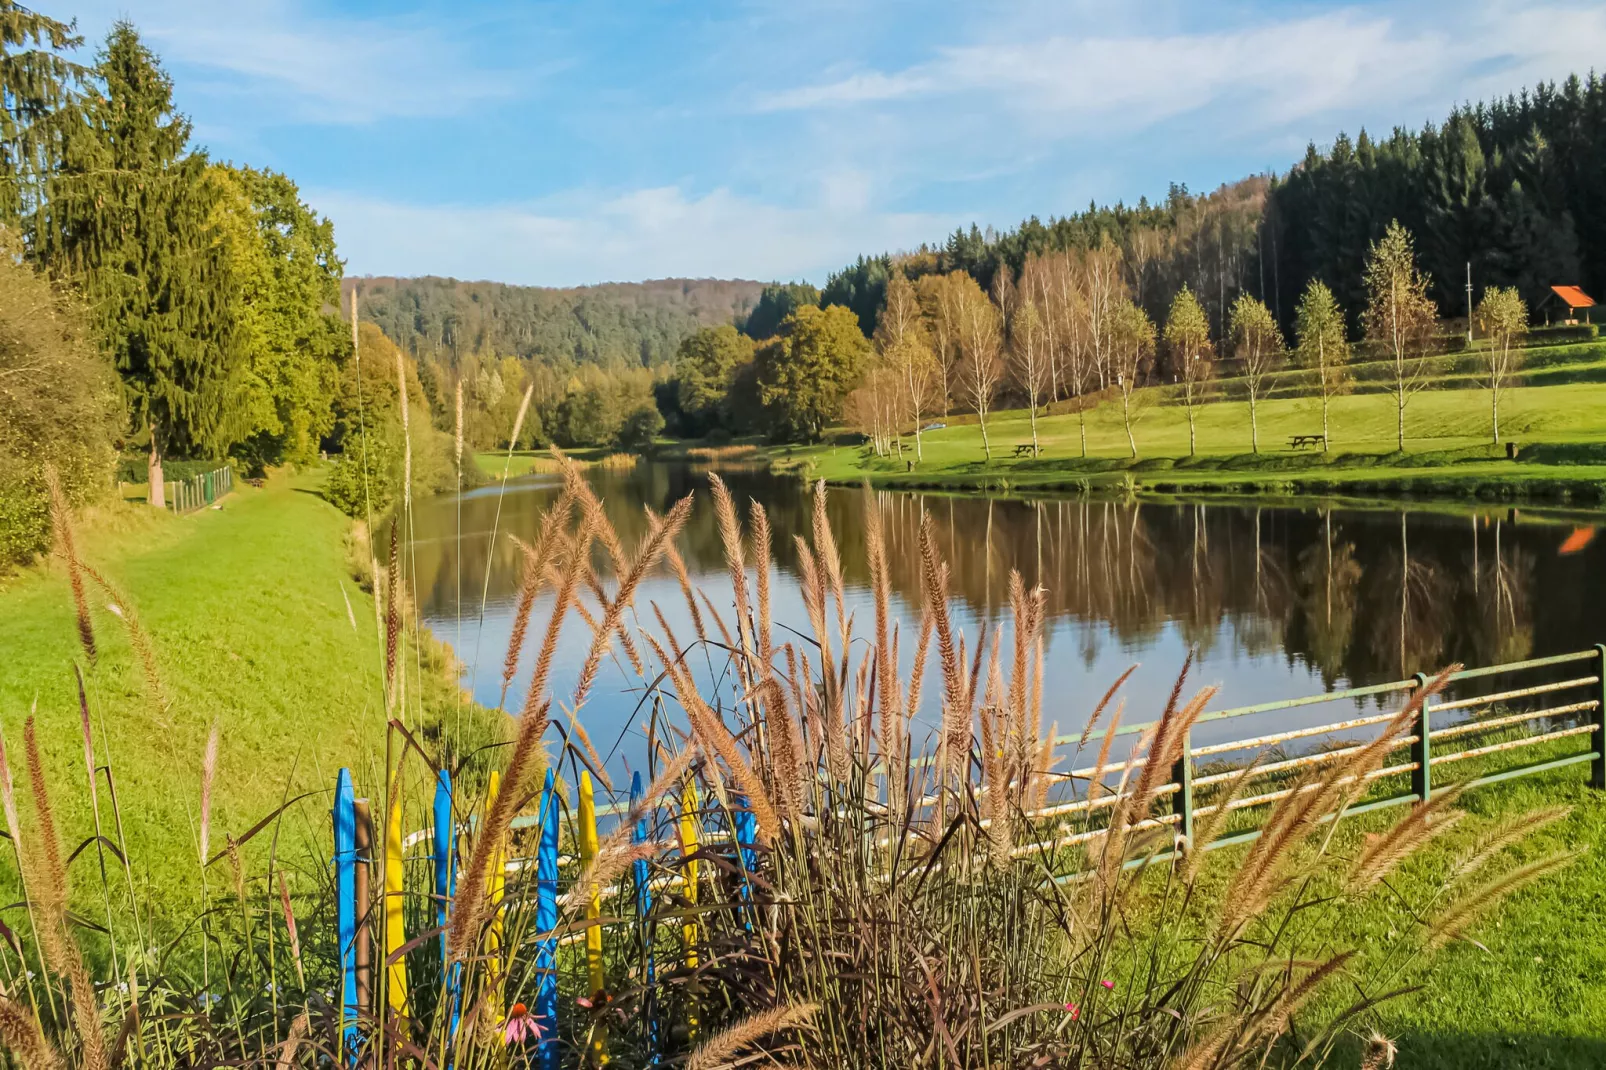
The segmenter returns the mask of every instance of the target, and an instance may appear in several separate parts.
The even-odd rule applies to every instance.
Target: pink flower
[[[1110,980],[1101,980],[1100,984],[1107,990],[1113,990],[1114,986],[1114,982]]]
[[[1066,1011],[1070,1016],[1071,1020],[1075,1021],[1079,1019],[1079,1008],[1074,1002],[1068,1002],[1064,1005]]]
[[[529,1014],[528,1009],[522,1002],[517,1002],[510,1008],[504,1028],[504,1040],[507,1045],[521,1044],[540,1039],[541,1029],[533,1016]]]

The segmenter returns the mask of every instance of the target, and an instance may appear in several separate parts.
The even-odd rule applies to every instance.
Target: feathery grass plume
[[[1006,757],[1013,775],[1019,776],[1026,770],[1029,759],[1026,724],[1031,646],[1035,637],[1023,579],[1017,569],[1011,569],[1008,580],[1008,596],[1013,620],[1010,677],[1007,694],[1008,742]]]
[[[672,758],[650,784],[637,803],[624,814],[610,833],[599,842],[596,853],[584,866],[572,884],[574,890],[611,886],[635,861],[651,859],[665,848],[665,844],[656,842],[633,844],[631,840],[638,822],[655,809],[664,797],[677,789],[699,752],[694,741]]]
[[[1109,757],[1124,714],[1125,699],[1122,699],[1117,705],[1108,725],[1089,780],[1087,795],[1089,801],[1097,800],[1099,792],[1107,790],[1103,782],[1109,766]]]
[[[752,1047],[765,1038],[779,1032],[806,1027],[821,1010],[818,1004],[802,1004],[778,1007],[752,1015],[705,1041],[693,1052],[685,1065],[685,1070],[719,1070],[733,1066],[733,1057]]]
[[[220,737],[220,722],[214,720],[206,743],[201,770],[201,787],[199,833],[199,863],[203,869],[208,863],[213,786],[218,760]]]
[[[38,829],[38,838],[44,854],[45,876],[41,905],[47,918],[39,930],[40,943],[52,968],[67,978],[81,1054],[81,1070],[106,1070],[107,1063],[94,988],[76,946],[69,937],[68,914],[69,889],[58,829],[44,776],[42,759],[38,746],[34,717],[30,715],[25,723],[24,742]]]
[[[676,503],[661,523],[652,523],[643,538],[634,562],[621,577],[614,597],[608,604],[604,615],[594,631],[592,644],[578,677],[573,696],[573,709],[577,715],[595,681],[602,658],[611,644],[611,636],[620,624],[625,608],[632,605],[639,585],[656,563],[664,546],[677,536],[690,515],[693,499],[690,494]]]
[[[1458,812],[1449,812],[1464,790],[1464,786],[1457,786],[1428,801],[1415,803],[1408,815],[1367,845],[1352,865],[1349,877],[1350,887],[1355,890],[1369,890],[1382,880],[1402,861],[1432,839],[1454,827],[1465,815]]]
[[[300,983],[305,988],[305,976],[297,925],[292,907],[291,900],[284,872],[281,870],[278,874],[281,906],[293,960]]]
[[[98,653],[71,522],[70,508],[54,465],[46,461],[44,468],[44,476],[50,502],[50,513],[58,551],[66,564],[71,594],[73,599],[79,640],[87,658],[93,663]]]
[[[1290,1023],[1294,1014],[1335,974],[1341,971],[1354,957],[1355,951],[1345,951],[1333,956],[1316,968],[1311,970],[1296,984],[1284,990],[1272,1004],[1256,1031],[1261,1037],[1274,1037],[1282,1034]]]
[[[923,607],[920,630],[918,636],[908,683],[907,697],[904,701],[904,714],[906,719],[918,714],[924,678],[925,666],[934,629],[933,617],[928,607]]]
[[[1178,717],[1176,713],[1184,686],[1193,661],[1193,651],[1190,649],[1172,688],[1161,716],[1155,740],[1139,778],[1136,793],[1139,803],[1139,817],[1146,817],[1156,790],[1166,782],[1162,777],[1169,778],[1176,755],[1186,744],[1187,733],[1193,720],[1202,709],[1202,703],[1190,702],[1189,706],[1193,708],[1193,717]]]
[[[939,660],[944,682],[943,708],[945,721],[962,715],[968,718],[969,706],[965,690],[963,672],[963,657],[957,649],[948,613],[947,571],[937,552],[935,526],[929,513],[922,513],[919,538],[923,588],[926,608],[937,636]],[[945,724],[944,737],[954,734],[952,725]]]
[[[664,555],[672,570],[688,607],[695,633],[700,643],[706,644],[707,637],[702,617],[684,560],[672,541],[665,544]],[[648,510],[649,516],[654,515]]]
[[[1201,817],[1196,818],[1193,841],[1188,845],[1184,880],[1185,884],[1192,885],[1202,867],[1210,845],[1225,826],[1234,808],[1234,804],[1242,797],[1259,765],[1258,757],[1240,768],[1210,805],[1212,809]]]
[[[61,1060],[44,1036],[36,1017],[29,1009],[0,993],[0,1045],[27,1070],[60,1070]]]
[[[401,587],[401,561],[398,548],[401,517],[396,517],[391,524],[386,586],[385,671],[386,699],[387,708],[395,706],[397,693],[397,674],[398,646],[401,624],[400,597]]]
[[[1103,712],[1115,695],[1137,669],[1138,665],[1134,664],[1121,674],[1103,695],[1095,707],[1085,726],[1078,743],[1079,750],[1085,747],[1093,732]]]
[[[824,699],[817,712],[820,731],[815,745],[825,748],[828,773],[838,781],[846,781],[849,774],[849,758],[844,738],[840,700],[841,687],[836,673],[828,624],[826,618],[826,582],[821,574],[814,553],[800,535],[794,538],[797,550],[800,591],[807,616],[820,649],[821,667],[821,682]],[[808,678],[809,674],[805,661],[804,676]]]
[[[896,764],[905,749],[902,733],[903,721],[899,706],[899,668],[890,641],[891,622],[889,566],[879,504],[867,482],[862,492],[866,524],[867,559],[874,602],[874,639],[877,703],[876,713],[880,729],[879,749],[886,768],[889,806],[896,811],[902,809],[901,790],[902,775]]]
[[[552,556],[561,542],[572,513],[573,498],[566,488],[544,515],[536,541],[529,546],[515,536],[510,536],[521,552],[522,564],[521,578],[509,643],[504,661],[498,710],[503,707],[508,689],[516,673],[526,635],[529,619]]]
[[[731,584],[735,607],[737,648],[740,654],[736,669],[743,686],[747,687],[751,674],[751,661],[752,653],[748,637],[750,618],[747,581],[740,523],[736,515],[733,501],[724,483],[717,474],[710,473],[709,479],[715,504],[718,526]]]
[[[794,821],[802,816],[808,792],[802,760],[802,745],[799,730],[787,708],[786,695],[780,681],[771,676],[759,685],[769,694],[765,702],[765,723],[770,754],[770,763],[777,788],[776,797],[783,818]]]
[[[671,658],[656,638],[649,633],[645,637],[666,669],[688,721],[703,748],[724,761],[738,789],[747,797],[758,828],[758,838],[765,846],[774,843],[780,835],[780,822],[768,788],[741,753],[741,746],[719,715],[703,701],[689,672],[680,658]]]
[[[814,546],[819,565],[836,603],[837,613],[838,633],[846,643],[847,628],[845,616],[846,610],[840,556],[827,512],[827,488],[823,478],[814,484],[813,530]]]
[[[755,498],[750,503],[750,516],[752,524],[753,559],[755,570],[755,592],[758,615],[755,636],[760,671],[767,676],[772,673],[773,640],[771,614],[771,596],[772,536],[766,510]]]
[[[1499,824],[1475,844],[1470,854],[1456,864],[1452,873],[1452,879],[1461,880],[1471,876],[1508,847],[1532,835],[1541,829],[1570,816],[1573,807],[1558,806],[1518,815]]]
[[[565,567],[557,584],[553,604],[549,612],[547,627],[527,691],[521,717],[547,705],[544,695],[563,620],[574,599],[577,586],[589,563],[591,535],[591,519],[584,516],[576,533],[564,542],[563,553],[566,558]],[[544,718],[541,727],[544,733]]]
[[[344,584],[337,581],[337,585],[340,591],[347,614],[349,623],[352,628],[354,633],[357,631],[357,626],[353,607],[345,590]]]
[[[151,703],[159,725],[170,728],[167,715],[170,705],[158,668],[153,647],[140,621],[133,603],[102,574],[90,566],[80,562],[80,569],[97,584],[110,601],[108,608],[122,621],[131,646],[140,661],[147,690],[147,698]]]
[[[1434,922],[1430,928],[1426,944],[1429,949],[1437,948],[1458,937],[1481,915],[1509,895],[1541,878],[1570,864],[1585,853],[1585,848],[1555,854],[1524,865],[1474,890],[1460,894],[1450,908]]]
[[[1371,742],[1353,749],[1345,759],[1316,770],[1296,784],[1273,808],[1228,890],[1219,919],[1218,934],[1225,938],[1236,934],[1247,921],[1261,912],[1279,885],[1287,855],[1295,844],[1302,841],[1327,815],[1338,810],[1347,794],[1364,789],[1365,777],[1382,766],[1387,757],[1415,723],[1423,703],[1442,690],[1450,674],[1459,667],[1451,665],[1422,687],[1415,689],[1398,714],[1388,722]]]
[[[285,1040],[281,1044],[275,1070],[292,1070],[300,1046],[308,1031],[310,1022],[308,1014],[304,1011],[293,1020]],[[461,415],[461,387],[459,383],[458,392],[459,418]]]
[[[456,469],[459,483],[461,482],[462,458],[464,443],[464,408],[462,382],[459,377],[454,385],[454,410],[455,414],[454,435],[454,465]],[[513,440],[516,445],[517,438]]]
[[[3,730],[0,730],[0,803],[3,807],[7,833],[19,858],[19,866],[22,860],[22,842],[18,808],[16,802],[15,788],[6,748]],[[23,873],[25,883],[28,875]]]

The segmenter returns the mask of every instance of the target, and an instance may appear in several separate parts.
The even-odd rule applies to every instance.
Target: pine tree
[[[73,26],[36,13],[10,0],[0,0],[0,225],[14,225],[25,221],[38,206],[42,182],[55,166],[60,153],[60,127],[53,120],[72,97],[76,84],[86,72],[66,55],[82,43]]]
[[[107,38],[82,101],[68,105],[61,165],[49,179],[36,252],[54,273],[76,283],[89,299],[94,333],[122,377],[133,433],[149,435],[150,503],[164,505],[162,462],[164,455],[221,457],[238,435],[240,359],[229,302],[228,274],[222,243],[213,243],[209,222],[214,194],[205,179],[207,159],[189,147],[190,123],[173,109],[171,81],[129,23],[120,21]]]

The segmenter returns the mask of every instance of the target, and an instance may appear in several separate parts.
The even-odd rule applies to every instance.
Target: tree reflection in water
[[[1569,528],[1489,509],[1458,514],[1395,508],[1369,511],[1065,498],[1031,501],[833,489],[827,502],[856,606],[868,614],[867,570],[862,537],[867,509],[878,510],[886,535],[893,597],[905,636],[918,632],[920,565],[917,544],[920,515],[931,512],[943,555],[952,564],[949,586],[972,651],[984,628],[1006,623],[1010,570],[1047,589],[1047,707],[1064,731],[1078,731],[1086,711],[1057,707],[1091,702],[1130,662],[1143,660],[1152,671],[1135,676],[1133,702],[1160,702],[1188,648],[1197,649],[1200,679],[1223,682],[1228,704],[1264,701],[1328,688],[1396,680],[1452,661],[1485,664],[1575,649],[1603,638],[1594,608],[1606,593],[1606,551],[1592,544],[1566,557],[1556,553]],[[489,536],[501,487],[483,488],[463,497],[460,538],[453,499],[416,502],[415,584],[426,617],[446,641],[462,633],[461,656],[471,663],[480,627],[479,591],[488,590],[478,667],[471,667],[477,695],[494,703],[519,563],[509,535],[530,536],[557,489],[555,479],[509,483],[494,547]],[[768,513],[778,560],[776,622],[797,625],[804,617],[789,580],[795,569],[794,536],[808,532],[812,504],[809,489],[795,480],[732,472],[727,480],[740,500],[759,499]],[[686,467],[644,464],[632,472],[595,473],[609,518],[627,542],[646,531],[643,504],[661,513],[678,495],[706,487],[705,475]],[[692,578],[724,573],[718,530],[705,491],[680,542]],[[627,727],[640,691],[596,698],[588,714]],[[678,629],[681,600],[666,575],[641,604],[656,600]],[[459,579],[474,601],[457,612]],[[641,683],[620,676],[615,691]]]

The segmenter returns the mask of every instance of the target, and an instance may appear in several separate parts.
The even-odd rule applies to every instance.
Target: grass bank
[[[211,836],[214,850],[273,810],[288,794],[329,789],[339,766],[369,769],[383,743],[382,651],[373,598],[354,580],[348,520],[315,493],[320,476],[274,477],[262,490],[243,486],[213,508],[178,516],[120,502],[83,519],[78,539],[80,555],[127,594],[149,639],[169,707],[161,711],[151,702],[141,663],[103,593],[89,589],[99,654],[84,674],[98,764],[113,766],[117,798],[134,867],[154,902],[196,881],[199,768],[213,722],[221,734]],[[83,663],[64,566],[51,560],[0,587],[0,647],[7,661],[0,679],[0,719],[18,771],[24,718],[37,702],[38,734],[70,850],[92,828],[73,664]],[[458,693],[442,650],[407,645],[414,708],[456,702]],[[304,826],[321,834],[328,823],[324,803],[310,800],[293,813],[285,834]],[[102,822],[113,822],[104,779],[101,785]]]
[[[987,421],[993,458],[988,461],[974,416],[934,421],[950,425],[922,434],[923,458],[917,462],[909,439],[902,457],[877,457],[865,446],[772,447],[767,452],[773,467],[835,482],[859,482],[924,489],[1078,491],[1111,487],[1162,493],[1301,493],[1367,496],[1409,495],[1593,503],[1606,499],[1606,383],[1513,388],[1501,398],[1501,438],[1519,443],[1519,459],[1512,461],[1490,441],[1489,394],[1475,390],[1433,390],[1414,395],[1407,409],[1407,449],[1396,450],[1394,400],[1382,394],[1354,394],[1332,399],[1329,451],[1290,449],[1289,438],[1321,431],[1319,401],[1273,398],[1259,404],[1259,452],[1252,451],[1248,404],[1222,400],[1196,408],[1197,453],[1190,455],[1187,411],[1147,390],[1135,396],[1134,434],[1138,456],[1132,457],[1118,401],[1102,403],[1086,412],[1086,456],[1082,455],[1081,417],[1075,413],[1038,417],[1039,456],[1015,454],[1033,438],[1026,410],[1001,411]]]

